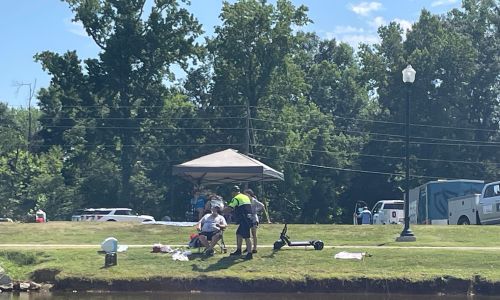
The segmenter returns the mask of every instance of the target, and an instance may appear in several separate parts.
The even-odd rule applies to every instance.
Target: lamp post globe
[[[409,65],[403,70],[402,69],[403,78],[403,82],[406,83],[413,83],[415,79],[415,77],[416,71],[411,67],[413,66]]]
[[[405,144],[405,199],[404,211],[405,215],[404,220],[404,228],[400,235],[397,239],[397,241],[416,241],[416,238],[410,228],[409,207],[409,190],[410,186],[409,181],[409,156],[410,134],[410,93],[411,87],[415,79],[416,71],[409,64],[402,72],[403,78],[403,82],[405,83],[407,92],[406,103],[406,114],[405,131],[406,135]]]

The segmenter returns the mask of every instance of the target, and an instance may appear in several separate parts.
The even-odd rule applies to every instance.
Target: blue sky
[[[0,101],[16,107],[27,107],[29,90],[26,86],[18,88],[18,84],[36,84],[36,89],[49,86],[50,76],[43,71],[39,63],[34,62],[33,55],[39,52],[47,50],[61,54],[69,50],[76,50],[81,59],[96,57],[99,49],[85,33],[81,25],[70,21],[73,16],[66,3],[58,0],[21,0],[11,1],[0,1],[0,37],[2,41],[0,60]],[[461,0],[391,0],[367,1],[345,0],[291,0],[296,5],[306,5],[309,9],[309,17],[315,22],[304,29],[314,31],[322,38],[335,38],[355,46],[360,42],[374,43],[378,41],[376,31],[378,27],[392,21],[397,21],[405,28],[409,28],[418,18],[421,10],[425,8],[436,14],[443,14],[454,8],[460,8]],[[221,22],[218,18],[222,5],[221,0],[191,0],[190,10],[203,26],[208,35],[213,34],[213,27]]]

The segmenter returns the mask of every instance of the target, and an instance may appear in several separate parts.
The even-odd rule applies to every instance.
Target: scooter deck
[[[312,242],[308,241],[293,241],[295,242],[291,242],[287,245],[292,246],[312,246],[313,244]]]

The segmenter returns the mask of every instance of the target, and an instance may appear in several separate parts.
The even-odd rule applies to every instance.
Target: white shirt
[[[225,218],[221,215],[218,215],[214,217],[212,213],[204,215],[200,221],[201,225],[201,231],[204,232],[211,232],[216,231],[221,229],[215,225],[217,224],[222,225],[224,226],[227,225]]]
[[[252,221],[255,222],[259,222],[258,213],[262,210],[264,209],[264,204],[259,201],[254,197],[251,197],[252,218]]]

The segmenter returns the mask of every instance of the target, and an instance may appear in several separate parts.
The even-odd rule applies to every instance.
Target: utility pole
[[[27,141],[28,145],[27,152],[29,154],[31,146],[32,128],[32,120],[31,103],[35,93],[36,89],[36,80],[35,78],[34,83],[17,83],[14,85],[18,87],[16,93],[19,93],[19,90],[23,87],[27,87],[29,88],[28,101],[28,126]]]
[[[244,154],[247,155],[249,154],[250,146],[250,112],[249,99],[247,99],[246,104],[246,121],[245,136],[243,148],[244,150]],[[248,182],[245,182],[244,185],[244,189],[247,189],[248,187]]]
[[[26,160],[25,158],[26,166],[26,183],[28,186],[31,182],[31,176],[29,163],[31,146],[32,128],[32,123],[31,102],[33,98],[36,88],[36,78],[34,83],[15,83],[15,86],[17,86],[17,90],[16,93],[18,93],[21,88],[25,87],[29,87],[28,104],[28,126],[27,141]],[[30,200],[31,196],[28,188],[26,191],[26,196],[22,202],[27,203],[33,202],[33,209],[37,208],[36,207],[36,200]]]
[[[244,146],[244,154],[247,155],[249,154],[250,146],[250,112],[249,101],[247,98],[246,105],[246,122]]]

